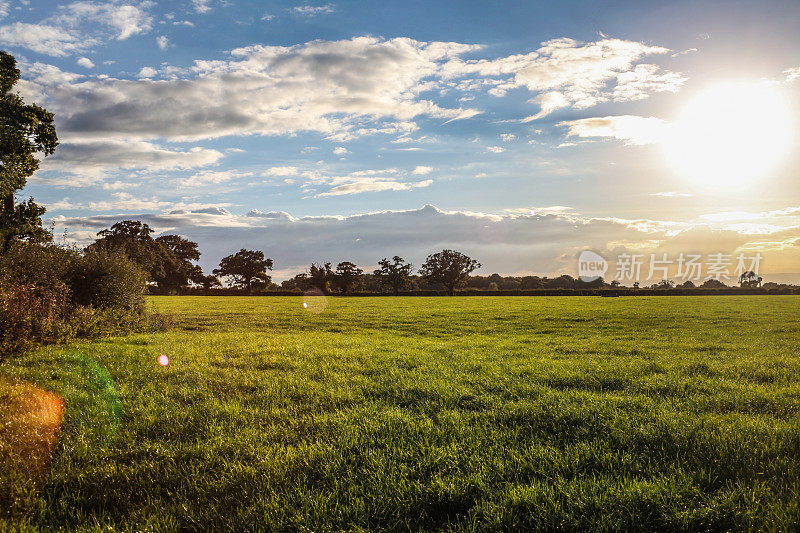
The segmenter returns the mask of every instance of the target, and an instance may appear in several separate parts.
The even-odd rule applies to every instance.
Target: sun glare
[[[753,185],[770,174],[789,150],[793,131],[789,104],[775,85],[766,83],[730,83],[714,86],[694,98],[682,111],[672,129],[665,150],[668,163],[678,174],[701,186],[724,190],[739,189]]]

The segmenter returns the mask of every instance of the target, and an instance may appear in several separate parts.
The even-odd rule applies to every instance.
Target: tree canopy
[[[445,249],[441,252],[435,254],[429,255],[426,261],[420,269],[420,275],[427,280],[436,283],[440,283],[446,287],[451,296],[453,295],[456,287],[465,282],[471,272],[481,267],[481,264],[467,256],[457,251]]]
[[[411,281],[410,276],[413,267],[411,263],[406,263],[400,256],[394,256],[391,262],[386,258],[382,259],[378,264],[381,268],[374,270],[373,275],[379,279],[382,285],[391,288],[394,294],[398,294],[403,289],[411,286]]]
[[[359,268],[352,262],[345,261],[338,264],[334,274],[334,281],[343,293],[346,294],[358,285],[363,270]]]
[[[19,79],[20,73],[16,66],[15,57],[0,50],[0,195],[3,199],[3,211],[13,210],[13,194],[24,187],[28,177],[38,169],[39,161],[35,156],[40,153],[46,156],[53,153],[58,143],[55,127],[53,123],[53,114],[35,104],[26,104],[20,96],[11,91]]]
[[[328,262],[321,265],[314,263],[309,267],[308,281],[310,285],[317,288],[325,294],[330,293],[330,282],[333,280],[334,274],[331,268],[331,263]]]
[[[258,288],[266,288],[272,279],[267,274],[267,270],[272,270],[273,262],[271,258],[266,258],[262,251],[247,250],[243,248],[238,252],[224,257],[220,262],[219,268],[213,270],[213,275],[233,278],[234,286],[252,290]]]

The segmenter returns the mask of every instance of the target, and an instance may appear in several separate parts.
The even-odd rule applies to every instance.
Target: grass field
[[[305,310],[299,297],[154,297],[150,306],[177,317],[174,330],[40,350],[0,365],[0,373],[60,394],[67,407],[50,472],[35,494],[21,494],[7,510],[4,524],[42,529],[231,530],[252,529],[315,530],[704,530],[793,529],[800,521],[800,297],[725,297],[583,298],[579,297],[331,298],[324,310],[315,301]],[[169,355],[169,366],[157,364],[159,354]]]

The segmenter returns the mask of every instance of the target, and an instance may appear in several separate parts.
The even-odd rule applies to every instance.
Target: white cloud
[[[562,122],[558,125],[568,127],[568,136],[575,136],[584,138],[599,137],[610,137],[623,140],[628,144],[641,145],[656,143],[663,141],[669,133],[670,129],[669,123],[654,117],[645,117],[626,115],[598,117]]]
[[[239,178],[250,177],[254,175],[252,172],[240,172],[229,170],[224,171],[205,171],[199,172],[187,178],[182,179],[179,183],[180,186],[186,188],[193,188],[210,185],[214,185],[231,181]]]
[[[108,28],[117,40],[124,40],[134,35],[146,33],[152,29],[153,19],[148,10],[156,4],[150,1],[145,1],[132,3],[117,1],[105,2],[77,1],[60,7],[57,13],[48,20],[59,25],[76,28],[85,28],[89,31],[97,31],[98,25]]]
[[[162,35],[157,37],[156,40],[158,47],[162,50],[166,50],[169,46],[169,41],[167,37]]]
[[[326,4],[321,6],[312,6],[308,5],[296,6],[290,9],[293,13],[302,16],[311,17],[322,14],[330,14],[334,12],[334,10],[331,4]]]
[[[209,7],[210,0],[191,0],[194,10],[198,13],[203,14],[208,13],[211,9],[210,5]]]
[[[515,140],[517,136],[514,134],[506,133],[502,133],[504,134],[500,134],[500,138],[505,142],[509,142]]]
[[[787,69],[783,72],[786,76],[786,80],[784,81],[790,82],[800,78],[800,67],[791,68]]]
[[[402,191],[431,186],[433,180],[426,180],[418,182],[400,182],[393,179],[376,178],[354,178],[345,183],[333,187],[329,191],[316,195],[320,197],[348,195],[368,192],[393,191]]]
[[[540,112],[528,118],[534,120],[543,117],[557,109],[568,106],[580,109],[587,108],[602,102],[645,98],[649,93],[667,91],[676,92],[687,79],[678,74],[667,71],[662,73],[657,66],[636,64],[642,57],[669,53],[669,49],[631,41],[606,38],[598,42],[584,43],[566,38],[560,38],[545,42],[534,52],[488,60],[476,60],[466,61],[455,57],[444,68],[445,73],[453,77],[475,74],[486,76],[501,76],[499,84],[494,87],[493,94],[501,97],[509,89],[523,87],[538,94],[530,101],[540,105]]]
[[[412,172],[412,174],[417,175],[425,175],[430,173],[434,170],[433,167],[427,166],[417,166]]]
[[[95,67],[95,65],[90,59],[85,57],[80,57],[76,62],[78,65],[88,69],[91,69]]]
[[[343,155],[348,153],[348,150],[345,148],[340,146],[333,148],[333,153],[337,155]]]
[[[299,171],[298,167],[292,166],[278,166],[269,168],[265,173],[265,175],[270,176],[287,176],[298,175]]]
[[[119,138],[187,140],[246,134],[284,134],[303,130],[320,132],[338,141],[361,135],[409,133],[417,127],[411,120],[418,116],[454,119],[470,115],[465,109],[446,109],[416,95],[415,88],[427,77],[436,75],[444,61],[476,47],[454,43],[423,43],[403,38],[385,41],[367,36],[333,42],[317,41],[289,47],[257,46],[233,50],[231,61],[196,61],[191,74],[182,76],[179,70],[171,71],[175,79],[156,81],[147,80],[95,79],[74,83],[48,84],[48,80],[30,76],[28,81],[50,96],[47,108],[56,112],[60,132],[73,138]],[[138,73],[142,77],[155,77],[159,72],[147,66]],[[229,98],[216,98],[223,91]],[[168,110],[158,102],[169,102]]]
[[[7,16],[9,11],[10,3],[9,1],[5,0],[1,1],[0,2],[0,18],[3,18]]]
[[[495,153],[501,153],[505,151],[505,148],[498,146],[487,146],[487,150],[490,152]]]
[[[136,77],[143,78],[152,78],[158,75],[158,71],[151,67],[142,67],[138,73]]]
[[[59,27],[43,24],[33,24],[17,22],[9,25],[0,26],[0,40],[5,46],[26,48],[37,53],[60,57],[85,49],[96,42],[92,40],[86,40],[76,32]]]
[[[41,167],[43,171],[57,170],[85,176],[102,177],[107,173],[122,169],[140,169],[149,171],[180,170],[201,167],[216,163],[224,157],[222,153],[216,150],[198,147],[182,150],[168,148],[147,142],[107,140],[75,143],[69,142],[61,143],[54,155],[43,160]],[[63,184],[88,184],[85,180],[75,180],[67,177]]]
[[[275,16],[271,14],[264,14],[261,18],[262,21],[268,22],[276,18],[275,17]]]

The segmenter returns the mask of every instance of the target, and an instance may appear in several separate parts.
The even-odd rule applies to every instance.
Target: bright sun
[[[791,108],[774,84],[762,83],[728,83],[715,86],[695,97],[682,111],[671,130],[666,145],[666,158],[677,173],[702,186],[721,189],[740,188],[756,183],[771,172],[790,149],[792,134]]]

